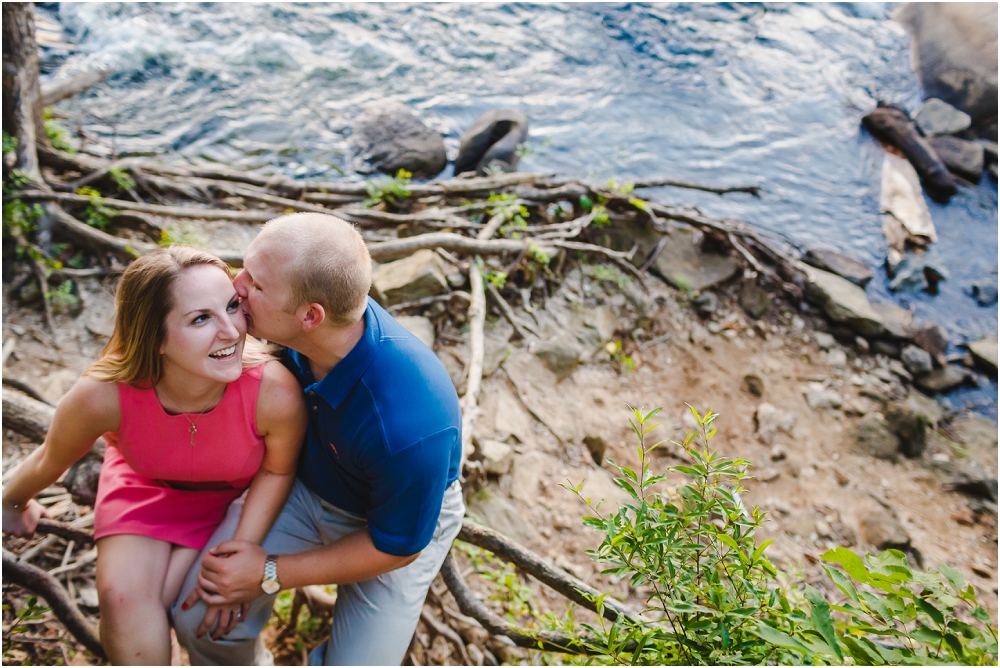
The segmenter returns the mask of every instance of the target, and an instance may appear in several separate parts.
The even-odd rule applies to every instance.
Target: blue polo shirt
[[[295,374],[305,392],[309,413],[309,426],[298,469],[298,478],[321,498],[346,512],[367,517],[369,532],[376,548],[391,555],[408,556],[421,551],[432,540],[446,488],[458,478],[461,454],[461,410],[454,385],[436,355],[370,298],[365,315],[365,333],[353,349],[318,384],[313,377],[307,359],[294,350],[286,350],[282,362]]]

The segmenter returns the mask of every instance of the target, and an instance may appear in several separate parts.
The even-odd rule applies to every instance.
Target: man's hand
[[[244,620],[249,608],[247,603],[227,605],[209,605],[205,617],[196,631],[196,637],[201,638],[205,633],[212,631],[211,636],[213,640],[218,640],[232,631],[239,622]]]
[[[183,609],[187,609],[196,603],[199,598],[211,606],[217,606],[249,602],[264,594],[259,585],[263,578],[266,554],[262,547],[251,542],[230,540],[221,543],[207,553],[203,559],[198,578],[198,585],[182,605]]]
[[[47,509],[34,499],[30,499],[20,510],[3,505],[2,520],[3,532],[14,536],[27,538],[32,536],[36,530],[39,519],[44,516],[48,518]]]

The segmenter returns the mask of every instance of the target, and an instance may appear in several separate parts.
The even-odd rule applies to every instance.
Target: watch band
[[[277,562],[276,564],[277,555],[267,555],[264,570],[264,580],[270,580],[277,581]]]

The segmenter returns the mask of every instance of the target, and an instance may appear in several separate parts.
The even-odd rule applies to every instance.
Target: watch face
[[[261,582],[261,588],[264,592],[264,593],[269,595],[278,593],[280,590],[280,583],[276,580],[265,580]]]

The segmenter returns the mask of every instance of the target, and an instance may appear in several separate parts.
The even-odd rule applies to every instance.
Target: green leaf
[[[956,591],[961,592],[965,587],[965,582],[964,577],[958,569],[943,564],[938,567],[938,572],[942,574],[955,589]]]
[[[807,654],[811,651],[798,640],[780,631],[765,623],[760,623],[756,629],[751,629],[750,632],[756,635],[766,642],[776,646],[796,650]]]
[[[767,539],[759,545],[752,555],[751,562],[756,563],[759,558],[767,547],[774,542],[775,539]]]
[[[822,559],[828,562],[840,564],[848,574],[857,581],[864,584],[869,582],[868,572],[861,558],[854,552],[846,548],[841,547],[837,547],[820,555]]]
[[[918,609],[928,615],[936,623],[940,625],[944,623],[944,617],[942,613],[928,601],[924,598],[915,598],[914,603]]]
[[[824,564],[823,568],[834,583],[849,599],[855,603],[859,603],[858,593],[850,579],[837,569],[829,567]]]
[[[882,600],[867,592],[861,591],[859,596],[864,605],[879,616],[883,622],[888,624],[892,622],[892,617],[891,613],[885,605]]]
[[[843,659],[843,655],[838,644],[833,622],[830,613],[829,605],[821,593],[810,585],[806,585],[805,596],[810,604],[812,621],[816,629],[824,639],[839,659]]]
[[[938,644],[942,639],[942,633],[924,626],[920,626],[909,633],[909,637],[919,642],[930,644]]]
[[[984,623],[989,624],[991,620],[988,613],[984,608],[980,607],[976,607],[970,613],[978,620]]]
[[[944,634],[944,640],[951,650],[953,654],[957,659],[962,660],[965,655],[963,647],[958,637],[951,633]]]

